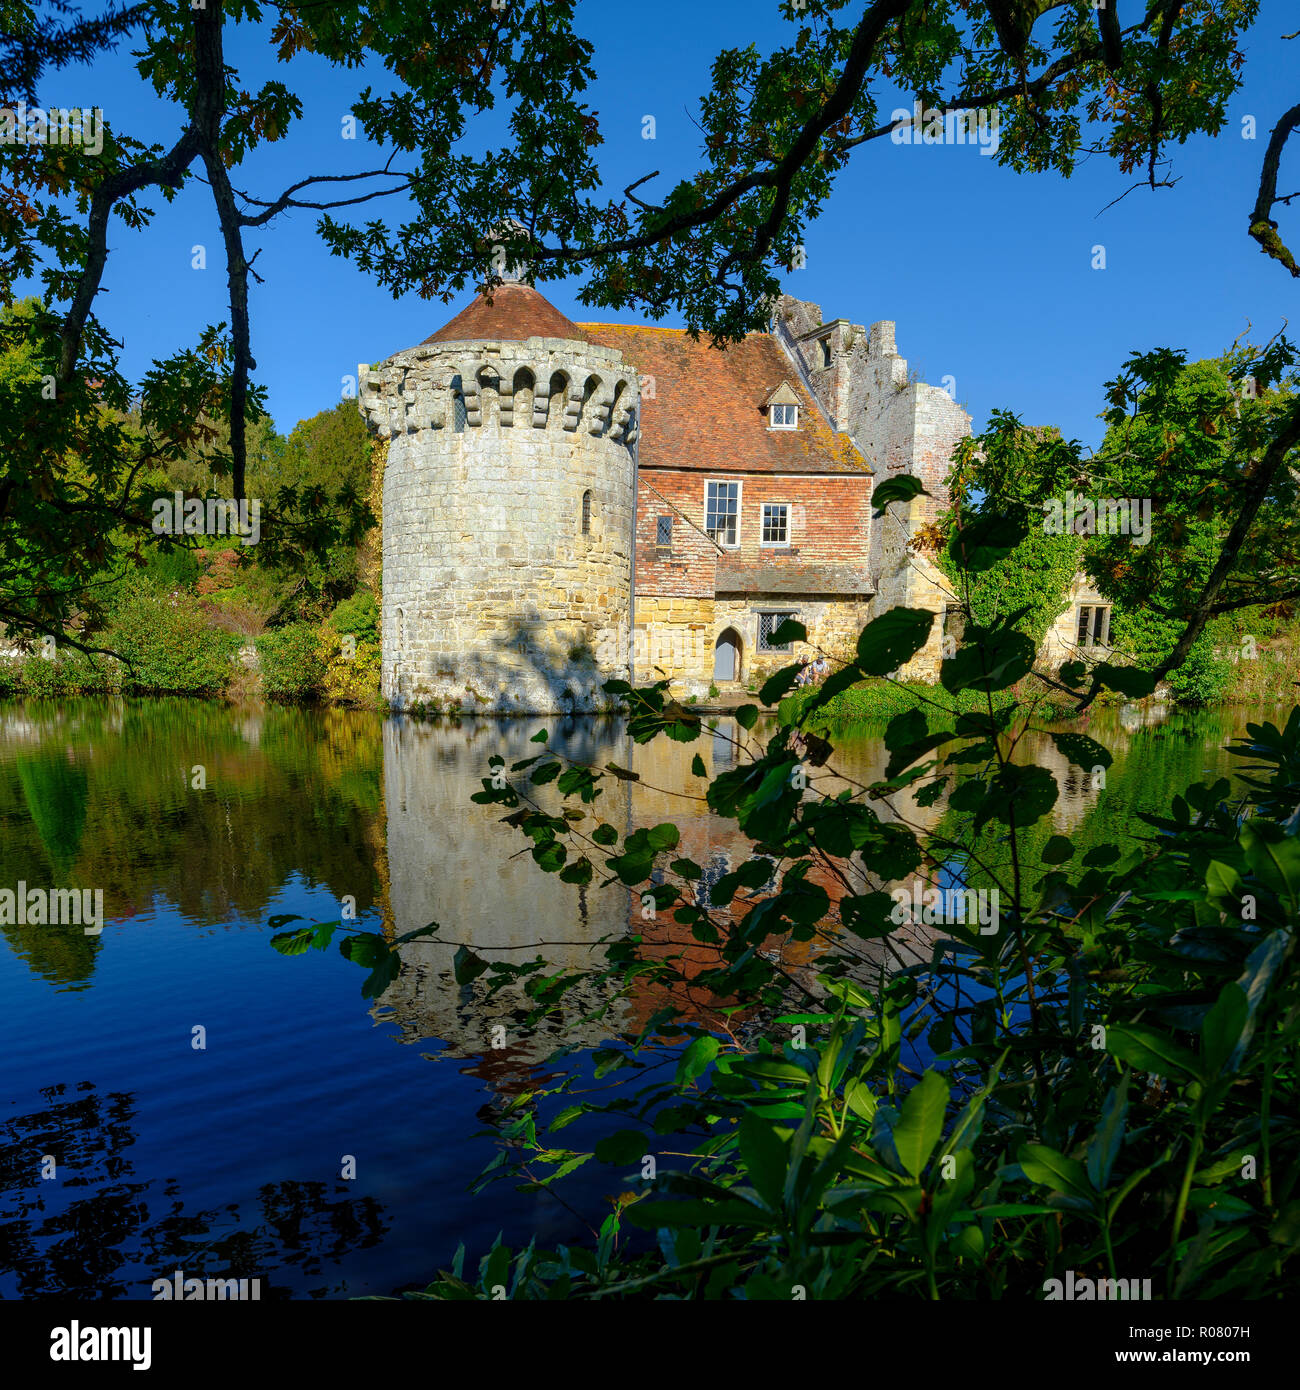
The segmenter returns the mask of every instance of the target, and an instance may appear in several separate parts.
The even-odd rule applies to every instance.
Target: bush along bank
[[[185,589],[166,590],[138,581],[121,591],[105,630],[82,639],[85,646],[109,649],[107,653],[56,646],[0,659],[0,698],[53,699],[89,695],[181,695],[202,698],[246,698],[260,695],[276,701],[378,708],[380,667],[377,601],[365,591],[340,602],[323,622],[294,621],[250,639],[214,622],[210,606]]]

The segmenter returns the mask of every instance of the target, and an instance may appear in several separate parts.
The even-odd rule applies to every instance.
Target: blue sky
[[[1131,351],[1173,345],[1196,357],[1218,354],[1251,324],[1259,342],[1275,333],[1295,307],[1294,282],[1245,236],[1267,132],[1296,97],[1294,74],[1300,41],[1280,41],[1298,22],[1294,0],[1266,0],[1247,52],[1246,81],[1223,135],[1175,149],[1175,189],[1136,191],[1102,212],[1133,180],[1099,157],[1083,165],[1072,178],[1016,175],[972,148],[873,143],[861,150],[806,240],[808,266],[787,276],[788,292],[820,303],[826,318],[896,322],[899,349],[927,381],[955,378],[956,394],[981,426],[992,408],[1010,409],[1030,423],[1054,423],[1091,445],[1100,439],[1101,388]],[[773,0],[657,0],[653,6],[590,0],[580,6],[580,27],[595,44],[598,81],[589,96],[605,135],[601,167],[611,189],[660,168],[663,186],[698,166],[699,134],[693,122],[713,58],[721,47],[773,43],[784,27]],[[252,286],[253,351],[279,429],[338,401],[345,375],[426,337],[468,302],[468,292],[449,306],[410,295],[396,302],[358,270],[323,250],[311,213],[293,213],[250,240],[264,284]],[[141,235],[114,225],[99,312],[123,341],[125,372],[138,380],[153,359],[194,343],[202,325],[228,318],[220,241],[205,186],[195,183]],[[340,138],[341,119],[366,78],[300,59],[288,79],[305,100],[304,118],[286,140],[235,171],[236,186],[269,198],[304,174],[374,167],[374,152]],[[179,127],[176,113],[140,81],[125,50],[94,69],[53,74],[39,95],[50,106],[100,105],[115,126],[170,145]],[[276,73],[272,50],[252,34],[226,51],[249,88]],[[543,287],[557,307],[579,320],[596,316],[578,303],[576,280]],[[1284,192],[1300,187],[1300,159],[1283,165]],[[399,218],[398,206],[381,200],[358,213]],[[1241,117],[1256,116],[1259,138],[1241,139]],[[207,247],[208,269],[192,269],[192,247]],[[1106,270],[1092,270],[1092,247],[1106,247]],[[641,138],[645,114],[656,119],[656,140]],[[486,157],[494,135],[481,135]]]

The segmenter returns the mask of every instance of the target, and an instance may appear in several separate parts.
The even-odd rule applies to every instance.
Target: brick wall
[[[738,481],[740,485],[738,547],[728,555],[744,564],[776,566],[782,564],[851,566],[864,576],[868,572],[871,478],[864,474],[775,476],[763,474],[642,469],[639,474],[636,583],[637,595],[711,596],[715,591],[717,548],[704,534],[706,481]],[[789,547],[761,546],[763,503],[786,503]],[[673,517],[671,554],[656,546],[657,517]]]

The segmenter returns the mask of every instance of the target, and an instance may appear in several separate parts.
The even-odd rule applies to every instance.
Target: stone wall
[[[858,634],[870,614],[870,598],[839,598],[820,595],[720,595],[715,598],[696,599],[638,595],[636,604],[635,669],[638,682],[669,678],[673,695],[705,697],[713,681],[715,645],[720,634],[731,627],[741,639],[740,685],[760,684],[766,677],[804,655],[814,659],[819,648],[842,660],[854,652]],[[767,652],[758,650],[759,614],[766,612],[792,612],[808,631],[808,643],[795,643],[791,652]]]
[[[1110,605],[1110,601],[1104,598],[1084,573],[1080,572],[1074,578],[1070,588],[1067,607],[1061,612],[1046,633],[1039,652],[1039,661],[1042,667],[1055,672],[1064,662],[1081,659],[1092,661],[1106,659],[1110,648],[1078,647],[1078,611],[1080,606]]]
[[[930,496],[888,506],[885,515],[870,522],[870,576],[876,592],[875,613],[899,606],[928,609],[937,615],[928,644],[898,673],[904,678],[935,681],[942,650],[942,612],[949,600],[942,572],[912,546],[919,530],[936,519],[949,503],[945,482],[956,446],[970,434],[970,416],[944,390],[912,379],[906,361],[897,352],[894,323],[882,320],[868,330],[841,319],[824,324],[819,306],[784,296],[777,310],[777,331],[837,428],[850,433],[875,473],[875,486],[903,472],[918,477]]]
[[[473,712],[581,712],[608,706],[601,684],[628,674],[638,381],[617,351],[577,342],[534,338],[518,343],[435,343],[398,354],[364,376],[360,405],[375,433],[389,441],[383,486],[383,696],[398,708],[421,703]]]

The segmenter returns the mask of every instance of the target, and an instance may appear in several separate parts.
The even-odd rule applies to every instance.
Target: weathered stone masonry
[[[399,708],[421,703],[471,712],[590,711],[607,707],[602,682],[628,674],[632,527],[639,392],[637,377],[613,350],[586,343],[575,329],[572,338],[474,339],[434,340],[391,357],[363,378],[360,404],[375,432],[389,443],[383,491],[382,691]]]

